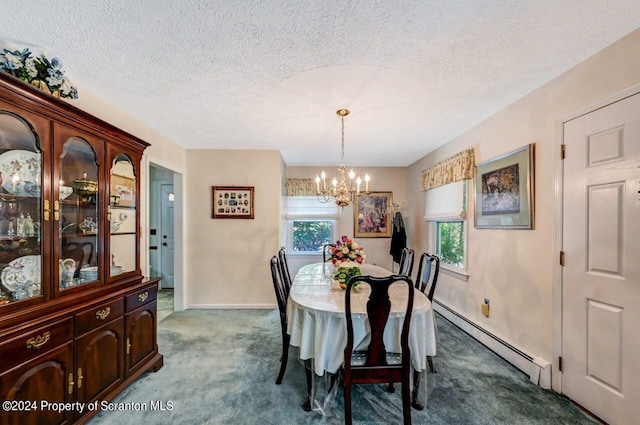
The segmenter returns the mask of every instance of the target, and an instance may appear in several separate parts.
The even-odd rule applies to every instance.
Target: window
[[[466,210],[466,199],[467,195],[466,180],[456,182],[428,190],[426,194],[425,219],[431,223],[430,232],[431,238],[429,246],[441,259],[441,272],[449,274],[467,280],[466,267],[466,235],[467,231]]]
[[[442,221],[436,222],[437,231],[436,232],[436,255],[440,256],[441,263],[448,264],[464,270],[464,223],[461,219],[460,221]]]
[[[292,196],[286,198],[286,227],[285,244],[288,254],[299,255],[321,255],[323,244],[335,242],[338,216],[337,204],[333,203],[320,203],[315,196]]]
[[[334,242],[333,232],[335,220],[291,220],[291,237],[290,251],[293,253],[320,253],[324,244]]]

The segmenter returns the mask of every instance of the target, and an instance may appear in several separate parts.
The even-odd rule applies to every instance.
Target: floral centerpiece
[[[78,99],[78,93],[76,88],[72,86],[64,74],[60,60],[56,58],[50,60],[46,58],[44,53],[34,57],[32,52],[26,47],[23,51],[4,49],[0,56],[0,70],[10,74],[44,91],[57,97]]]
[[[339,284],[341,288],[345,289],[349,278],[360,275],[361,271],[358,266],[364,262],[366,258],[363,247],[359,246],[356,242],[346,236],[342,236],[330,250],[331,256],[328,261],[331,261],[336,269],[334,273],[334,278]]]
[[[366,255],[363,248],[354,241],[346,236],[342,236],[341,239],[336,242],[335,246],[330,248],[331,256],[329,259],[336,268],[340,263],[347,262],[353,262],[359,264],[365,263]]]

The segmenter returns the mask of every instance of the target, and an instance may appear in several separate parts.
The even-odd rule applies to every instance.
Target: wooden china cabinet
[[[109,401],[144,372],[161,368],[164,361],[157,348],[156,311],[157,279],[143,278],[140,265],[140,169],[142,156],[147,143],[66,103],[0,72],[0,403],[0,424],[54,424],[86,422],[97,410],[78,412],[80,403]],[[72,402],[72,410],[58,412],[53,403]]]

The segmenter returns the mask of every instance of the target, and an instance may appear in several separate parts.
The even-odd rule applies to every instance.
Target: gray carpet
[[[301,409],[306,386],[302,367],[297,361],[295,348],[291,348],[288,366],[282,385],[278,386],[274,383],[278,371],[281,342],[277,310],[190,310],[183,312],[175,312],[159,323],[158,342],[165,359],[165,367],[156,373],[146,373],[116,398],[115,403],[140,403],[150,409],[153,401],[163,401],[165,409],[170,401],[173,410],[121,411],[103,411],[90,421],[91,425],[116,424],[336,424],[344,424],[342,388],[338,392],[330,417],[324,417]],[[413,424],[554,424],[597,424],[564,398],[531,384],[526,376],[443,318],[438,317],[438,352],[436,381],[426,409],[422,411],[412,410]],[[355,386],[353,397],[353,419],[355,424],[402,424],[400,390],[389,394],[382,385]]]

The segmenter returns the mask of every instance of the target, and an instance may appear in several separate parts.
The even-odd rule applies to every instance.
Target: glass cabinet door
[[[42,243],[41,209],[42,203],[42,161],[43,155],[40,149],[37,136],[30,125],[22,118],[12,113],[0,110],[0,305],[42,296],[42,284],[43,272],[41,251]]]
[[[133,162],[130,157],[124,154],[117,154],[112,162],[110,177],[110,204],[109,208],[110,230],[110,254],[111,264],[110,275],[114,277],[123,273],[137,270],[137,213],[136,209],[137,189],[137,182]]]
[[[59,260],[57,282],[60,291],[98,281],[102,278],[99,268],[98,253],[100,230],[99,221],[99,195],[98,190],[99,170],[96,152],[87,141],[79,137],[69,137],[64,143],[58,162],[58,198],[54,207],[55,214],[60,214],[54,219],[58,224]]]

